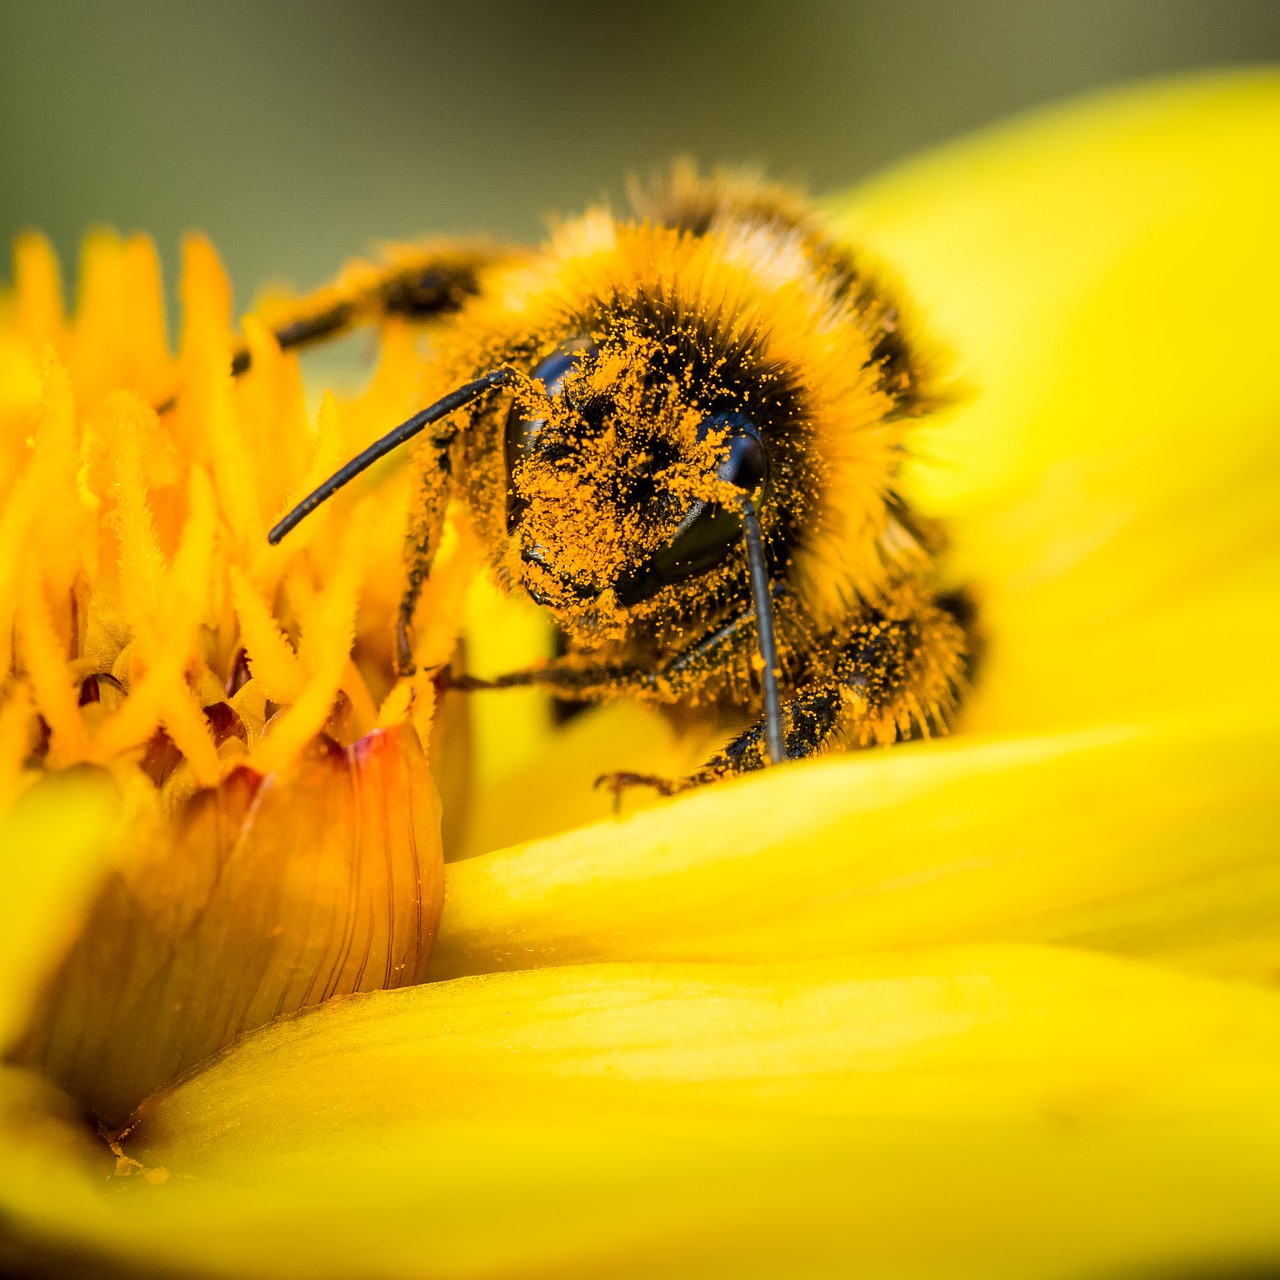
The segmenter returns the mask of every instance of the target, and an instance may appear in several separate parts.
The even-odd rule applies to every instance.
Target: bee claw
[[[396,675],[400,677],[409,677],[415,674],[417,669],[412,650],[412,646],[407,623],[403,617],[397,623],[395,638],[395,655],[394,659]]]
[[[680,783],[660,776],[626,771],[618,771],[599,775],[593,784],[595,789],[606,788],[612,793],[614,803],[613,807],[615,817],[620,813],[622,795],[625,790],[632,787],[649,787],[662,796],[671,796],[681,789]]]
[[[441,673],[438,678],[442,689],[464,692],[472,692],[503,687],[498,683],[465,673],[456,673],[446,666],[441,669]]]

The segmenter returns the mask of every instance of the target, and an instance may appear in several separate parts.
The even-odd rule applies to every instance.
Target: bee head
[[[506,446],[510,480],[509,526],[522,584],[534,600],[551,608],[575,633],[616,640],[625,632],[628,611],[660,598],[663,592],[723,568],[742,544],[741,498],[759,493],[767,478],[767,454],[761,434],[746,416],[694,399],[671,373],[658,343],[627,333],[601,341],[579,336],[559,345],[532,369],[532,384],[518,395],[508,422]]]

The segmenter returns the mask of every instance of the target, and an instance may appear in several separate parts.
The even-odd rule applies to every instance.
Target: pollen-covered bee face
[[[516,400],[506,434],[511,489],[509,527],[518,556],[520,579],[532,598],[554,610],[563,624],[600,642],[623,636],[631,610],[659,597],[664,589],[721,569],[741,545],[740,499],[761,489],[766,473],[765,446],[755,426],[739,414],[712,411],[695,401],[664,368],[652,343],[628,335],[599,344],[580,336],[562,343],[533,369],[534,393]]]

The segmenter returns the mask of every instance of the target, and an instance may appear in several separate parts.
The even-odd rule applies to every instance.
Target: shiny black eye
[[[763,484],[767,477],[767,456],[764,444],[755,426],[744,420],[741,430],[728,438],[728,455],[717,470],[718,477],[749,494],[755,493]]]
[[[670,542],[654,554],[649,565],[652,575],[665,584],[683,580],[715,567],[742,538],[742,521],[738,510],[700,502],[692,507],[677,528]],[[699,436],[704,437],[712,431],[727,432],[724,441],[726,453],[717,470],[717,477],[750,494],[755,493],[767,479],[767,454],[763,440],[756,425],[740,414],[722,414],[707,418],[699,426]]]
[[[739,513],[716,505],[697,503],[686,516],[670,542],[653,555],[649,567],[654,576],[665,583],[681,581],[712,568],[723,560],[728,549],[739,542],[742,536],[742,525]]]
[[[548,395],[554,396],[559,393],[567,377],[581,359],[594,353],[594,346],[588,337],[578,336],[560,344],[531,371],[531,378],[542,382]],[[545,423],[545,419],[539,418],[532,419],[520,416],[518,410],[514,410],[507,424],[505,441],[509,475],[519,461],[529,456]]]

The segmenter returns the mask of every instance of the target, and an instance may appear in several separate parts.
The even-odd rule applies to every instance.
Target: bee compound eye
[[[576,336],[558,345],[533,368],[530,375],[532,379],[542,383],[547,394],[553,397],[559,394],[566,379],[579,361],[594,354],[596,349],[591,340],[584,336]],[[513,409],[506,428],[506,450],[509,464],[512,468],[517,461],[529,454],[541,430],[545,425],[545,419],[524,417],[518,410]]]
[[[768,458],[767,449],[759,429],[750,419],[739,413],[722,413],[705,418],[698,428],[699,439],[713,431],[724,432],[723,446],[726,452],[717,470],[717,477],[748,493],[754,493],[766,482],[768,471]]]
[[[561,343],[531,371],[532,379],[542,382],[548,395],[553,396],[559,394],[568,375],[579,361],[595,353],[595,348],[590,338],[580,335]]]
[[[743,534],[742,516],[737,509],[699,501],[690,508],[667,544],[656,551],[642,570],[620,585],[619,602],[627,605],[648,598],[667,585],[684,581],[721,565],[732,548],[740,544]],[[715,431],[723,433],[723,454],[716,476],[748,494],[758,491],[767,480],[768,464],[767,449],[757,426],[741,414],[729,413],[709,416],[697,428],[700,440]]]
[[[547,394],[554,397],[559,394],[567,377],[579,361],[595,354],[596,347],[590,338],[580,335],[560,343],[531,370],[531,378],[542,383]],[[520,462],[530,456],[538,446],[539,437],[546,424],[545,418],[528,418],[514,406],[506,424],[505,437],[505,448],[508,476],[512,475]],[[509,533],[518,521],[519,513],[513,495],[509,506],[507,523]]]
[[[740,542],[742,535],[742,522],[738,512],[711,504],[697,503],[690,511],[670,542],[654,554],[649,565],[650,572],[663,583],[682,581],[711,569],[723,561],[728,550]]]
[[[730,437],[728,442],[729,454],[717,470],[718,477],[749,494],[755,492],[763,483],[767,475],[767,455],[763,441],[753,429],[751,433],[743,433]]]

